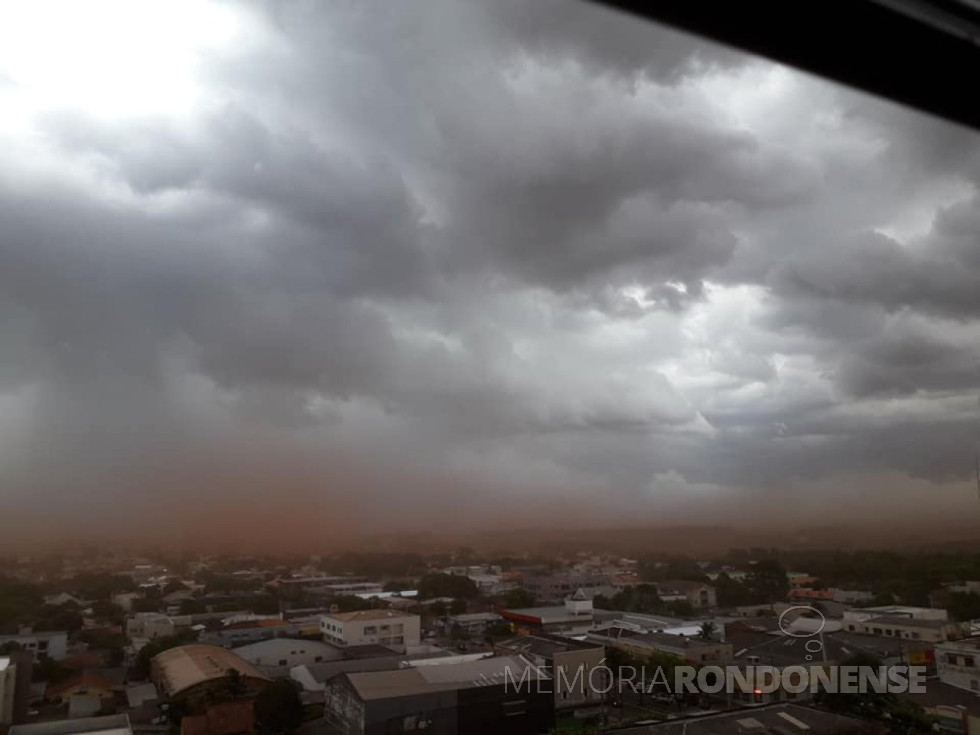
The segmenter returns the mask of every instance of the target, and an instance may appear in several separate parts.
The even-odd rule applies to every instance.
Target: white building
[[[896,605],[881,606],[848,610],[843,613],[843,620],[856,620],[861,621],[883,616],[904,617],[919,620],[927,620],[948,621],[947,610],[940,608],[930,608]]]
[[[326,642],[340,646],[369,645],[373,644],[403,650],[408,646],[418,645],[420,641],[420,619],[418,615],[391,610],[364,610],[360,611],[322,615],[320,628]]]
[[[938,677],[943,683],[980,694],[980,638],[969,638],[958,641],[941,643],[935,646],[935,657]]]
[[[15,695],[17,667],[9,657],[0,657],[0,727],[12,724]]]
[[[174,635],[175,626],[173,620],[168,616],[161,613],[151,612],[141,612],[136,614],[126,622],[126,632],[129,637],[135,639],[150,639]]]
[[[65,660],[67,653],[67,633],[63,631],[53,632],[34,632],[29,628],[24,628],[18,635],[0,635],[0,647],[8,643],[16,643],[22,648],[32,651],[38,659],[49,658],[56,661]]]
[[[232,649],[234,653],[257,667],[292,667],[342,659],[342,653],[338,648],[319,641],[305,639],[283,638],[273,638]]]

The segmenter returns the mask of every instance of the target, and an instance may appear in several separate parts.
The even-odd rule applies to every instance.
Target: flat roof
[[[530,680],[548,678],[543,673],[526,661],[517,657],[498,657],[447,665],[371,672],[349,673],[345,676],[363,701],[385,699],[475,687],[501,685],[511,680],[517,682],[523,679],[525,671],[530,668]]]
[[[401,619],[408,618],[418,618],[416,614],[384,609],[372,609],[358,611],[338,613],[328,613],[321,616],[342,622],[382,620],[397,618]]]
[[[503,618],[509,615],[519,616],[528,619],[538,619],[542,624],[564,622],[593,620],[593,610],[577,614],[570,611],[564,605],[556,606],[524,608],[502,610],[500,614]]]
[[[9,735],[78,735],[82,734],[91,735],[133,735],[129,719],[126,714],[113,715],[72,719],[49,722],[15,725],[9,730]]]

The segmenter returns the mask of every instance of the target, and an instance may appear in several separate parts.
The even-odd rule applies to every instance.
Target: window
[[[975,679],[971,679],[970,684],[971,689],[976,690],[980,690],[980,683],[979,681]]]
[[[363,631],[364,635],[377,635],[377,626],[364,626]]]
[[[321,662],[323,657],[321,656],[316,656],[314,660],[316,662]]]
[[[526,700],[515,700],[508,702],[504,702],[502,706],[504,716],[509,717],[522,715],[526,714]]]
[[[963,666],[971,668],[975,666],[975,660],[973,656],[965,656]]]
[[[280,659],[279,661],[279,665],[282,666],[288,665],[287,664],[287,660],[285,659]]]

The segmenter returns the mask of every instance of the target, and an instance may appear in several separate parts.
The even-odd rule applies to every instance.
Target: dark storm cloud
[[[342,498],[345,483],[367,499],[403,498],[433,507],[491,487],[502,495],[602,492],[612,506],[652,497],[677,505],[825,480],[894,472],[939,481],[960,479],[978,427],[976,394],[980,388],[980,209],[976,136],[585,4],[509,0],[476,4],[433,1],[420,4],[232,4],[251,34],[202,58],[196,77],[206,99],[188,115],[101,116],[82,109],[38,109],[25,130],[1,128],[0,160],[0,430],[10,497],[23,508],[74,489],[81,505],[168,496],[179,486],[219,499],[243,476],[258,499],[284,466],[303,465],[289,487],[299,497]],[[246,455],[248,470],[223,467]]]

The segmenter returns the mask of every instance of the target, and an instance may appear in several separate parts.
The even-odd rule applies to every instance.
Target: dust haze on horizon
[[[980,422],[980,135],[770,63],[572,0],[513,0],[315,3],[270,0],[150,3],[37,1],[0,7],[0,506],[4,545],[53,543],[62,538],[137,538],[185,545],[236,544],[282,549],[351,542],[390,532],[469,534],[498,530],[728,525],[756,529],[854,524],[872,528],[911,526],[942,536],[951,519],[967,533],[980,527],[974,468]]]

